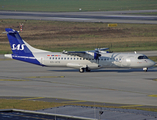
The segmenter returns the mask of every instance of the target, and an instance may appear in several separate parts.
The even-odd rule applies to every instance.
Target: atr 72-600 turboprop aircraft
[[[105,50],[108,48],[104,48],[96,49],[92,51],[69,51],[57,52],[53,52],[37,49],[31,46],[21,38],[18,32],[10,28],[5,28],[7,34],[13,54],[5,54],[5,57],[11,58],[13,59],[31,63],[34,64],[44,66],[49,66],[70,67],[74,68],[79,69],[80,73],[82,73],[85,71],[89,72],[90,70],[95,69],[105,68],[112,67],[117,68],[115,67],[132,68],[143,68],[143,70],[147,71],[149,67],[151,67],[155,65],[155,63],[146,56],[142,54],[130,53],[109,53]]]

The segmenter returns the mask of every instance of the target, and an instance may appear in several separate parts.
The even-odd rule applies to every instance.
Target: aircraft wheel
[[[92,70],[86,70],[86,72],[90,72]]]
[[[84,71],[84,68],[80,68],[79,71],[81,73],[85,72]]]
[[[148,68],[143,68],[143,69],[146,73],[148,70]]]
[[[86,68],[86,72],[90,72],[90,70],[87,66]]]

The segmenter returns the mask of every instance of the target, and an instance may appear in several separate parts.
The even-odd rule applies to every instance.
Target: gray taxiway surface
[[[148,13],[157,12],[157,10],[131,10],[129,11],[107,11],[89,12],[25,12],[7,11],[0,11],[0,19],[20,19],[31,20],[29,19],[36,20],[43,20],[60,21],[65,21],[82,22],[97,22],[114,23],[133,23],[150,24],[157,24],[157,16],[153,15],[137,15],[133,13]],[[130,15],[131,14],[133,15]]]
[[[0,64],[0,88],[1,92],[0,96],[14,96],[41,97],[62,98],[69,99],[78,100],[83,102],[88,101],[107,103],[129,104],[133,104],[138,106],[142,105],[157,106],[157,68],[152,68],[147,71],[149,72],[144,72],[140,69],[107,69],[109,68],[99,70],[95,70],[91,72],[79,73],[78,70],[73,69],[69,68],[45,67],[38,66],[18,61],[4,59],[1,55]]]

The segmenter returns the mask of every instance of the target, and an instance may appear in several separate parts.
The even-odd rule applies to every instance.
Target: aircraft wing
[[[89,54],[85,51],[63,51],[63,54],[72,55],[81,57],[85,55],[85,54]]]
[[[65,51],[65,49],[62,53],[64,54],[77,56],[82,57],[88,57],[86,56],[90,57],[88,55],[92,56],[96,59],[98,59],[98,57],[102,56],[100,55],[102,51],[108,50],[110,48],[96,48],[98,49],[87,51]],[[107,53],[107,52],[106,51],[106,53]]]

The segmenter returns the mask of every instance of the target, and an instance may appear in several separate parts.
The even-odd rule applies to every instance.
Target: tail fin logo
[[[22,50],[20,51],[24,50],[24,48],[25,44],[20,45],[22,44],[18,44],[16,47],[16,44],[12,44],[12,50]]]

